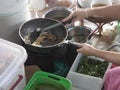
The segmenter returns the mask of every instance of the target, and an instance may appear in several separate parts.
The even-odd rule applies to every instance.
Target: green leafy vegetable
[[[98,77],[103,78],[105,72],[107,68],[109,63],[106,61],[101,61],[94,59],[88,58],[87,56],[83,56],[77,68],[76,72],[88,75]]]

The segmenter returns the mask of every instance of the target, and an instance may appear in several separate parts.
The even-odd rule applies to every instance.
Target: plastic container
[[[82,54],[78,54],[72,66],[67,75],[67,78],[71,80],[73,84],[73,88],[74,87],[81,90],[101,90],[103,86],[104,81],[104,77],[102,78],[91,76],[80,73],[77,73],[76,70],[83,55]],[[113,64],[109,63],[107,70],[112,67],[110,66]]]
[[[28,7],[28,0],[0,0],[0,5],[1,3],[0,8],[0,38],[2,38],[13,42],[16,43],[20,44],[20,40],[21,41],[19,37],[18,30],[19,32],[19,26],[24,22],[30,19],[31,18],[30,15]]]
[[[108,6],[112,5],[112,4],[111,0],[92,0],[91,5],[90,4],[91,8],[92,8],[104,6]]]
[[[30,9],[35,10],[41,10],[45,9],[46,5],[46,4],[45,0],[30,0],[30,6],[29,4]]]
[[[0,90],[23,90],[24,86],[25,88],[26,82],[25,77],[24,66],[24,62],[25,62],[27,58],[27,54],[24,48],[23,47],[8,41],[4,40],[5,39],[0,39]]]
[[[53,74],[41,71],[36,72],[34,75],[33,75],[31,79],[26,86],[24,90],[71,90],[71,82],[67,79],[66,79],[63,77]]]

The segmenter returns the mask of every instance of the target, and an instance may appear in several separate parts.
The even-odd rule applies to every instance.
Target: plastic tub
[[[24,90],[71,90],[71,82],[67,79],[66,79],[63,77],[53,74],[41,71],[37,71],[39,72],[36,72],[28,83]]]
[[[82,54],[78,54],[72,66],[67,75],[67,78],[71,80],[73,84],[73,87],[84,90],[101,90],[103,86],[104,80],[104,75],[103,78],[92,76],[91,76],[84,74],[76,72],[76,70],[81,60],[81,58],[84,56]],[[106,71],[110,68],[111,68],[111,65],[113,64],[109,63],[108,66],[107,70]]]
[[[28,7],[28,0],[8,0],[10,1],[6,0],[0,0],[0,5],[1,3],[0,8],[0,38],[2,38],[13,42],[19,44],[21,44],[20,41],[21,43],[18,32],[19,30],[19,26],[24,22],[30,19],[31,18],[30,15]]]
[[[27,58],[27,54],[25,50],[22,46],[17,45],[11,42],[1,39],[0,40],[0,90],[23,90],[24,86],[25,88],[26,82],[25,77],[24,66],[24,62],[25,62]]]

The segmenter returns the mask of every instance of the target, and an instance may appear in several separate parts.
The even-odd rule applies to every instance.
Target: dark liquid
[[[66,17],[54,17],[53,19],[60,21],[61,21]]]

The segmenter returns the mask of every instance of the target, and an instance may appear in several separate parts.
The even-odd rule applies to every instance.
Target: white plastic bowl
[[[65,7],[59,6],[49,9],[45,14],[44,12],[43,18],[48,18],[55,19],[61,21],[61,19],[63,19],[69,15],[72,11],[72,10]]]
[[[89,8],[92,0],[79,0],[77,1],[79,5],[80,6],[83,8]]]

